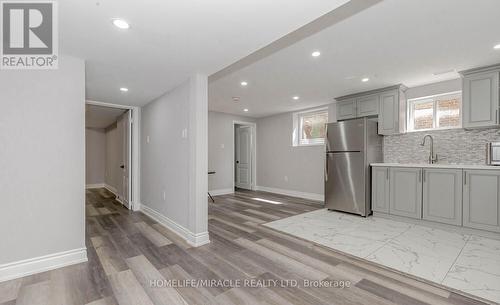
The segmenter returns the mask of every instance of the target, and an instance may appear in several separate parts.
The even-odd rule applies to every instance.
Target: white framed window
[[[294,113],[294,119],[293,146],[300,146],[323,145],[325,142],[326,129],[326,125],[328,122],[328,108],[322,108],[318,109],[311,110]]]
[[[407,131],[412,132],[430,130],[443,129],[462,128],[462,122],[461,114],[462,106],[462,96],[461,91],[448,93],[413,99],[409,99],[407,102]]]

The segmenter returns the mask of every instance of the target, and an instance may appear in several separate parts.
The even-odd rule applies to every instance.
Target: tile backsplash
[[[490,129],[475,129],[471,130],[459,129],[440,130],[420,132],[413,132],[400,135],[384,136],[384,162],[389,163],[427,163],[429,154],[429,147],[430,143],[428,139],[424,147],[420,145],[425,134],[431,134],[434,138],[434,150],[438,157],[438,163],[459,164],[475,164],[482,165],[486,163],[486,143],[493,141],[500,141],[500,128],[494,128]]]

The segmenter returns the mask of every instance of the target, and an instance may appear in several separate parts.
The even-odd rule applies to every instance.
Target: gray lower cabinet
[[[486,170],[465,170],[463,180],[463,226],[471,228],[480,229],[491,231],[500,232],[500,171]]]
[[[443,223],[454,225],[462,225],[462,169],[434,169],[424,168],[422,177],[423,181],[423,219]]]
[[[342,120],[356,118],[357,114],[356,107],[356,99],[352,99],[350,100],[343,101],[337,103],[337,120]]]
[[[374,212],[389,213],[389,167],[374,167],[372,170],[372,209]]]
[[[422,171],[420,168],[397,168],[395,167],[390,169],[390,184],[389,189],[390,193],[389,206],[389,214],[420,219],[422,216]]]

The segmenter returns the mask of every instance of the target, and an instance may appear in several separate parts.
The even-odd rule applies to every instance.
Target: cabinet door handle
[[[386,179],[389,180],[389,168],[387,168],[386,171]]]
[[[420,170],[419,173],[418,178],[419,176],[419,182],[421,182],[422,176],[422,170]]]
[[[426,181],[425,170],[422,170],[422,175],[424,184]]]
[[[467,185],[467,175],[465,170],[463,173],[464,183],[464,185]]]
[[[497,125],[498,123],[498,109],[496,109],[496,116],[495,121]]]

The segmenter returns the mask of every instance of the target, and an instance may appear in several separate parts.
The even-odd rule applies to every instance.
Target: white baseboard
[[[87,253],[86,248],[79,248],[81,249],[76,249],[52,254],[34,258],[0,265],[0,282],[6,281],[26,276],[51,270],[67,266],[84,262],[87,262]]]
[[[121,205],[125,205],[123,201],[120,197],[115,194],[116,195],[115,200],[121,204]]]
[[[313,193],[309,193],[292,190],[281,189],[268,187],[261,186],[257,186],[255,190],[261,191],[279,194],[294,197],[302,198],[315,201],[324,202],[324,195],[322,194]]]
[[[130,202],[126,204],[119,195],[116,188],[113,187],[107,184],[105,184],[102,186],[114,195],[115,195],[115,200],[124,206],[128,208],[131,203]],[[136,211],[138,211],[140,207],[140,203],[138,207],[133,206],[133,210]]]
[[[234,194],[234,189],[229,188],[227,189],[223,189],[209,190],[208,192],[213,196],[217,196],[230,194]]]
[[[113,187],[105,183],[100,183],[98,184],[88,184],[86,185],[86,189],[104,188],[111,192],[112,193],[116,196],[117,196],[117,192],[116,188]]]
[[[133,211],[137,212],[141,210],[141,208],[142,204],[138,202],[137,203],[133,203],[132,208]]]
[[[98,184],[88,184],[86,185],[86,189],[104,188],[105,188],[105,183],[100,183]]]
[[[105,188],[112,193],[117,197],[118,197],[117,189],[105,183],[103,187]]]
[[[184,239],[189,244],[195,247],[198,247],[210,243],[209,237],[209,233],[205,232],[196,234],[190,231],[186,228],[158,212],[148,207],[141,203],[141,212],[153,219],[163,226],[172,231]]]

